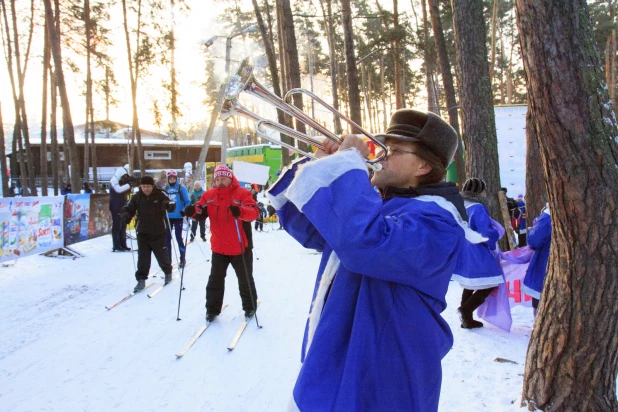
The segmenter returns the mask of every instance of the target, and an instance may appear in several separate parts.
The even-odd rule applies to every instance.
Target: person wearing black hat
[[[445,296],[460,253],[466,242],[479,243],[486,239],[468,228],[463,200],[454,184],[445,182],[446,168],[451,163],[458,144],[458,134],[436,114],[403,108],[394,114],[385,133],[375,137],[387,147],[386,156],[370,180],[366,161],[369,151],[366,142],[354,135],[345,135],[340,145],[327,139],[317,161],[299,160],[284,172],[268,193],[285,230],[305,247],[323,251],[304,337],[301,359],[303,363],[293,391],[293,406],[301,410],[382,410],[437,411],[441,384],[441,360],[452,347],[453,337],[448,325],[440,314],[446,307]]]
[[[165,192],[155,186],[153,177],[145,176],[141,178],[139,191],[133,195],[127,205],[122,208],[121,215],[122,222],[126,226],[137,213],[138,218],[136,225],[138,252],[137,270],[135,276],[138,283],[133,291],[138,292],[143,289],[150,270],[151,260],[151,251],[154,255],[165,276],[165,285],[171,282],[172,267],[170,256],[168,252],[166,238],[168,230],[166,217],[166,213],[174,210],[176,205]]]
[[[470,178],[463,184],[462,191],[470,228],[487,238],[487,242],[466,245],[466,250],[459,261],[452,279],[458,281],[463,288],[461,304],[458,310],[461,322],[461,328],[470,329],[483,327],[483,323],[473,319],[473,312],[483,304],[496,287],[505,282],[499,262],[495,256],[498,252],[498,241],[501,235],[497,228],[499,224],[491,219],[488,210],[488,202],[486,198],[486,184],[481,178]]]

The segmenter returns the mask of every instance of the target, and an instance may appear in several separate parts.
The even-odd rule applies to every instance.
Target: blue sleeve
[[[369,181],[366,164],[357,151],[347,150],[311,163],[302,169],[286,193],[288,198],[307,218],[337,254],[343,266],[350,271],[378,279],[416,287],[431,294],[433,278],[446,272],[451,275],[455,265],[462,232],[452,215],[433,202],[394,199],[401,207],[383,215],[384,206],[379,194],[375,192]]]
[[[186,206],[190,205],[191,203],[187,188],[184,186],[182,186],[180,187],[181,191],[182,207],[183,208],[179,210],[184,210]]]
[[[323,250],[325,244],[323,238],[313,225],[302,212],[299,211],[294,204],[290,203],[285,195],[287,189],[293,180],[298,169],[302,164],[307,162],[309,159],[301,159],[292,163],[281,175],[275,184],[268,190],[267,194],[273,206],[276,210],[279,221],[285,230],[296,240],[302,245],[307,248]]]
[[[549,214],[543,213],[535,222],[534,226],[530,230],[527,236],[527,241],[529,246],[534,250],[536,250],[542,247],[551,241],[551,235],[552,231],[551,222],[551,218]]]
[[[499,232],[492,226],[491,219],[486,208],[481,204],[471,206],[468,210],[470,211],[469,216],[469,222],[470,228],[488,239],[486,243],[493,252],[496,248],[496,244],[499,239]]]

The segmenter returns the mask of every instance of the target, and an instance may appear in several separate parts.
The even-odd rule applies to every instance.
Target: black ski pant
[[[127,248],[126,241],[126,225],[122,224],[121,219],[119,213],[115,212],[111,212],[113,224],[112,225],[112,232],[113,248],[118,249]]]
[[[153,235],[137,233],[138,257],[137,270],[135,275],[137,280],[147,280],[151,265],[151,252],[154,254],[157,261],[164,274],[172,274],[172,267],[170,258],[167,249],[165,234],[157,235]]]
[[[253,257],[251,249],[248,249],[241,255],[228,256],[212,252],[212,260],[210,277],[206,289],[206,305],[207,313],[218,315],[220,314],[223,302],[225,287],[225,280],[227,269],[230,263],[234,269],[238,278],[239,290],[242,301],[242,306],[244,311],[251,311],[256,309],[257,294],[252,272],[253,266]],[[251,297],[247,277],[251,286],[251,290],[255,301],[251,303]],[[245,272],[245,263],[247,270],[247,275]]]
[[[200,232],[200,236],[201,238],[205,238],[205,220],[192,220],[191,223],[191,233],[193,237],[195,237],[197,229],[198,224],[199,224]]]
[[[263,221],[259,220],[256,220],[255,222],[255,226],[254,230],[258,231],[258,227],[260,231],[263,231]]]

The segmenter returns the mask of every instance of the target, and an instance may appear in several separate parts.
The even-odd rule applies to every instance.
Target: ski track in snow
[[[230,304],[181,360],[175,357],[204,322],[205,287],[211,266],[199,249],[210,259],[210,243],[199,240],[188,246],[187,260],[194,262],[186,268],[180,317],[183,321],[176,321],[180,279],[150,299],[142,292],[110,311],[105,309],[131,292],[135,283],[133,260],[130,253],[112,253],[109,235],[73,246],[87,257],[74,260],[35,256],[19,260],[14,266],[0,269],[0,411],[286,411],[299,366],[300,349],[320,256],[300,246],[275,224],[265,223],[265,233],[254,233],[254,272],[260,304],[258,316],[262,329],[258,329],[254,319],[247,327],[235,350],[229,353],[226,349],[244,319],[235,274],[230,265],[226,282],[225,304]],[[531,308],[518,307],[513,311],[514,325],[510,334],[491,326],[472,331],[461,329],[456,311],[461,295],[461,287],[452,281],[447,296],[448,306],[443,315],[451,327],[456,342],[444,361],[440,411],[470,410],[507,411],[519,410],[525,355],[533,320]],[[497,357],[509,359],[518,364],[494,362]],[[163,283],[158,274],[152,290]],[[151,273],[159,269],[154,258]]]

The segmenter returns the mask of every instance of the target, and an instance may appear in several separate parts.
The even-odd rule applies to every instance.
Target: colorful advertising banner
[[[1,234],[0,238],[2,245],[0,252],[0,262],[37,254],[63,247],[64,243],[63,228],[63,213],[64,195],[54,197],[42,197],[0,198],[0,222]]]
[[[65,245],[68,246],[83,241],[88,240],[90,209],[90,194],[71,194],[66,196],[64,211]]]
[[[109,208],[109,194],[90,194],[90,216],[88,228],[88,239],[92,239],[104,235],[111,234],[112,230],[112,217]]]

